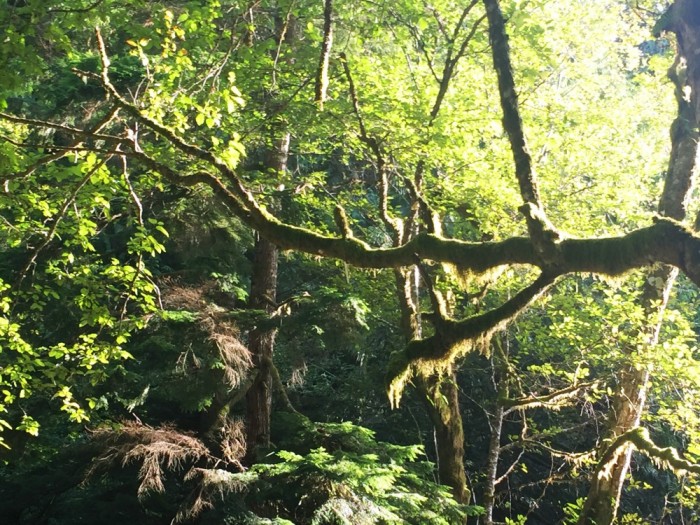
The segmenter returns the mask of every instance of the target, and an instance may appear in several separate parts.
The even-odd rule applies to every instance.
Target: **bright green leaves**
[[[150,228],[139,226],[129,240],[127,247],[130,254],[147,254],[153,256],[164,252],[165,248],[161,241],[152,233]],[[154,219],[150,219],[151,225],[159,237],[167,237],[168,235],[162,224]]]
[[[21,333],[21,326],[11,314],[11,298],[8,293],[11,287],[0,280],[0,389],[2,389],[3,398],[0,402],[0,418],[4,417],[9,405],[19,398],[25,398],[30,390],[30,386],[34,371],[43,364],[35,350],[23,337]]]
[[[39,430],[37,415],[29,411],[37,396],[52,398],[71,420],[78,422],[86,420],[89,410],[82,400],[86,386],[98,384],[108,376],[115,363],[130,356],[124,349],[132,331],[143,327],[148,317],[157,307],[156,289],[146,262],[163,253],[167,232],[160,221],[145,215],[137,193],[160,191],[158,181],[152,176],[132,168],[126,160],[114,155],[103,156],[78,148],[61,158],[51,147],[53,141],[67,141],[50,133],[43,136],[19,127],[9,129],[16,141],[3,143],[2,156],[6,159],[3,190],[0,194],[0,218],[4,225],[0,233],[0,386],[3,396],[0,405],[0,418],[8,425],[33,435]],[[21,143],[39,143],[38,147],[24,147]],[[45,161],[55,155],[55,162]]]
[[[276,453],[274,464],[258,463],[247,473],[231,475],[231,481],[245,484],[249,489],[240,496],[241,504],[255,512],[263,502],[269,505],[271,501],[280,510],[295,507],[295,518],[306,517],[311,522],[333,519],[338,521],[343,515],[342,509],[353,508],[353,519],[367,519],[367,523],[408,523],[442,525],[463,522],[466,516],[478,515],[482,509],[475,506],[457,505],[451,497],[448,488],[434,483],[430,475],[432,466],[421,458],[423,452],[420,446],[399,446],[377,441],[370,430],[347,423],[313,425],[309,421],[301,432],[298,430],[288,437],[298,443],[294,452],[284,450]],[[317,446],[319,441],[325,440],[329,446]],[[285,419],[292,416],[281,414]],[[281,517],[289,516],[284,512]]]
[[[26,432],[26,433],[36,437],[39,433],[40,424],[34,419],[32,417],[25,414],[22,418],[20,425],[17,426],[17,430]]]
[[[88,416],[84,409],[75,401],[70,388],[66,386],[64,386],[53,396],[61,401],[61,410],[68,413],[70,419],[78,423],[88,420]]]
[[[654,212],[660,174],[666,169],[668,150],[667,131],[674,109],[673,90],[659,80],[672,61],[671,53],[648,52],[656,47],[650,33],[650,27],[640,23],[640,14],[619,2],[600,2],[592,9],[583,9],[573,3],[518,2],[510,19],[512,46],[527,133],[549,216],[557,226],[575,235],[617,234],[647,222]]]

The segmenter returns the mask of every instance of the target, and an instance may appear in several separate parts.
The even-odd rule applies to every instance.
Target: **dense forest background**
[[[695,185],[700,99],[700,3],[696,0],[482,0],[313,0],[1,0],[0,5],[0,518],[4,524],[127,523],[330,524],[700,524],[700,293],[700,210]]]

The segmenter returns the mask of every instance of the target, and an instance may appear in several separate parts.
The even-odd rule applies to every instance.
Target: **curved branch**
[[[615,276],[631,270],[659,263],[669,264],[682,270],[695,284],[700,285],[700,238],[679,223],[670,219],[660,218],[653,225],[616,237],[577,239],[564,239],[556,245],[555,259],[545,261],[538,252],[531,238],[513,237],[498,242],[472,242],[444,238],[437,234],[420,233],[399,247],[376,248],[358,239],[332,237],[304,228],[284,223],[261,208],[231,169],[209,152],[196,157],[228,175],[225,180],[205,171],[185,175],[139,150],[129,148],[133,151],[109,152],[131,156],[175,184],[190,186],[201,183],[210,187],[235,215],[282,249],[292,249],[320,256],[339,259],[358,267],[371,268],[396,268],[414,265],[416,254],[423,260],[452,264],[461,270],[480,274],[502,265],[530,265],[542,268],[548,267],[552,272],[562,275],[569,273],[584,272]],[[34,126],[59,129],[83,137],[116,141],[122,144],[130,144],[127,138],[101,134],[44,121],[23,118],[0,113],[1,118]],[[212,157],[215,161],[207,162]]]
[[[67,155],[73,148],[77,148],[81,146],[83,140],[74,140],[72,144],[67,148],[58,149],[57,151],[43,156],[27,167],[20,172],[14,173],[3,178],[3,182],[25,178],[31,175],[38,169],[43,166],[47,165]],[[87,133],[87,137],[92,137],[100,131],[115,118],[119,110],[119,106],[113,106],[106,114],[103,118],[98,121]],[[8,120],[17,119],[14,116],[0,113],[0,117]],[[69,131],[74,134],[73,130]],[[5,140],[10,140],[2,137]]]
[[[99,27],[95,30],[102,67],[100,77],[103,87],[109,96],[113,98],[120,107],[137,120],[164,138],[172,145],[182,152],[205,162],[213,167],[231,183],[230,191],[234,192],[239,200],[243,202],[251,215],[255,215],[260,220],[264,220],[269,214],[262,209],[231,168],[221,159],[209,151],[189,143],[180,137],[172,130],[146,115],[133,104],[129,103],[116,89],[111,82],[108,75],[110,63]]]
[[[402,242],[403,228],[402,221],[391,216],[389,209],[389,182],[387,170],[387,164],[379,142],[376,137],[368,135],[362,114],[360,109],[359,100],[354,82],[347,58],[346,53],[341,53],[340,56],[344,71],[348,84],[353,110],[358,121],[360,131],[359,138],[368,148],[375,158],[378,175],[379,193],[379,210],[382,221],[387,229],[392,238],[394,246],[399,246]]]

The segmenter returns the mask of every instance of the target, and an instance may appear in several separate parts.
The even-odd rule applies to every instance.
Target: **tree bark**
[[[272,359],[277,329],[263,329],[255,328],[249,334],[249,349],[253,357],[253,362],[257,370],[257,376],[246,396],[247,446],[249,460],[254,460],[257,450],[268,448],[270,444],[270,426],[273,383],[269,364]],[[275,305],[277,282],[278,251],[275,245],[260,237],[255,244],[250,303],[251,308],[264,310],[271,314],[274,310]]]

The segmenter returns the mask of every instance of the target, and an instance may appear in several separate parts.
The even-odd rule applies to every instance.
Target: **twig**
[[[507,408],[506,413],[510,413],[516,410],[522,410],[543,407],[555,408],[563,406],[563,403],[572,399],[578,395],[582,391],[591,388],[595,388],[599,382],[594,381],[567,387],[543,396],[532,395],[517,399],[502,400],[502,402]]]
[[[97,140],[103,140],[113,142],[120,142],[124,140],[124,138],[119,136],[109,135],[94,132],[90,130],[86,130],[42,120],[19,117],[6,113],[0,112],[0,119],[2,119],[21,124],[25,124],[34,127],[41,127],[59,130],[74,135],[86,137]]]
[[[380,213],[382,220],[389,231],[393,239],[394,246],[400,246],[403,240],[403,224],[401,220],[396,218],[391,217],[389,212],[388,193],[389,182],[388,181],[387,164],[378,141],[375,137],[369,136],[361,113],[358,96],[346,55],[341,52],[340,57],[348,83],[353,109],[357,119],[360,130],[360,139],[370,150],[374,156],[377,164],[377,170],[379,177],[379,203]]]

